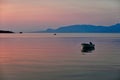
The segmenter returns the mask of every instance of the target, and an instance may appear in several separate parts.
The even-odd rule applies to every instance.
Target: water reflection
[[[95,50],[95,47],[88,48],[84,47],[83,47],[81,51],[81,52],[85,53],[89,53]]]
[[[53,33],[51,38],[51,34],[44,37],[38,37],[42,34],[38,35],[34,34],[18,34],[14,36],[11,35],[7,37],[8,36],[2,36],[2,38],[0,38],[0,80],[51,80],[100,80],[118,80],[119,76],[120,66],[120,53],[119,55],[120,49],[119,50],[120,44],[120,38],[106,38],[80,37],[57,37],[57,36],[59,36],[58,32],[56,37],[54,37]],[[95,43],[95,48],[87,48],[89,49],[83,48],[80,52],[80,45],[83,41],[87,42],[91,41]],[[90,52],[90,56],[88,55],[83,55],[81,54],[86,54]],[[92,50],[95,53],[91,55]]]

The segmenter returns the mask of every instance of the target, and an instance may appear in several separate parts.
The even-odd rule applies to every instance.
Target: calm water
[[[120,34],[59,34],[55,35],[51,34],[0,34],[0,80],[120,80]],[[91,52],[87,53],[85,53],[81,52],[81,43],[86,42],[91,42],[95,43],[95,50]]]

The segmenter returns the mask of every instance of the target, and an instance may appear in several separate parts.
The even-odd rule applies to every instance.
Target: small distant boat
[[[52,34],[55,35],[56,35],[56,33]]]
[[[21,34],[24,32],[19,32]]]
[[[81,44],[82,46],[82,52],[89,52],[95,50],[95,44],[94,44],[91,42],[87,43],[83,43]]]
[[[86,47],[90,48],[95,46],[96,45],[91,42],[87,43],[84,43],[80,44],[84,47]]]

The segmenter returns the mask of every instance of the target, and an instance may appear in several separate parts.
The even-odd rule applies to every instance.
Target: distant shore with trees
[[[15,33],[12,31],[0,30],[0,33]]]

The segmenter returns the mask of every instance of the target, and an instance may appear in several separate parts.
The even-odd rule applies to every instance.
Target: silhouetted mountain
[[[0,33],[15,33],[11,31],[10,31],[0,30]]]
[[[48,29],[44,31],[36,31],[38,32],[51,33],[120,33],[120,23],[117,24],[109,26],[102,26],[88,25],[76,25],[64,26],[57,29]]]

